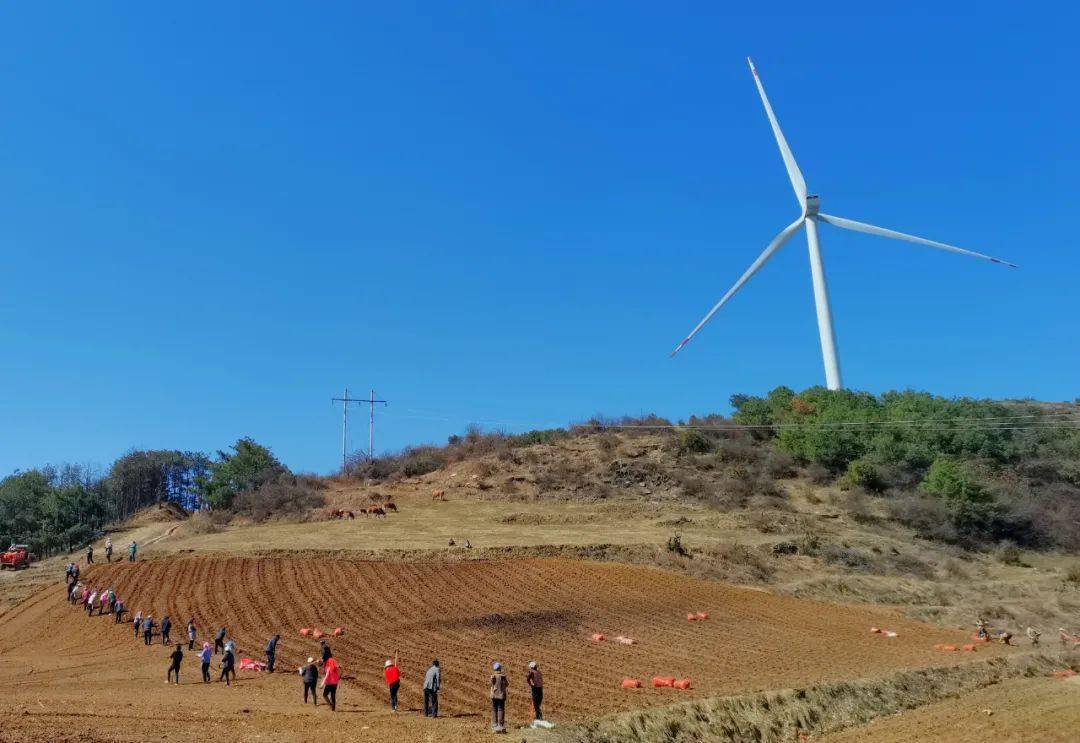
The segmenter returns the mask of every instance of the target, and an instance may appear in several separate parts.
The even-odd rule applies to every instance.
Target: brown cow
[[[372,506],[365,510],[370,515],[377,517],[386,517],[386,511],[381,507],[376,506]]]
[[[441,501],[445,501],[445,490],[441,489],[433,491],[432,496],[433,501],[439,500]]]
[[[387,511],[393,511],[397,513],[398,509],[395,503],[391,501],[388,501],[381,506]]]

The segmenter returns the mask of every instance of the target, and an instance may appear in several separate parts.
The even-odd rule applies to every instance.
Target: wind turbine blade
[[[733,286],[719,301],[698,324],[679,344],[671,354],[673,358],[711,319],[772,256],[776,251],[786,243],[804,222],[804,218],[800,216],[800,218],[782,230],[770,243]]]
[[[1016,265],[1001,259],[947,244],[910,235],[864,223],[820,213],[816,216],[823,221],[841,228],[878,236],[906,241],[950,252],[982,259],[1016,269]]]
[[[768,99],[759,75],[751,59],[748,56],[748,62],[779,148],[790,180],[797,197],[801,209],[805,208],[806,199],[808,191],[805,181],[798,167],[792,152],[784,136]]]

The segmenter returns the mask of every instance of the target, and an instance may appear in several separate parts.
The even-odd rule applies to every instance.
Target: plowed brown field
[[[200,684],[195,657],[185,657],[183,686],[165,687],[166,650],[134,641],[130,623],[117,627],[109,617],[89,617],[64,602],[59,583],[0,615],[0,740],[62,739],[65,732],[86,735],[78,740],[198,739],[202,741],[255,738],[279,740],[378,738],[468,740],[483,731],[487,721],[486,681],[492,659],[507,663],[512,684],[508,718],[523,723],[529,714],[523,673],[528,660],[537,659],[545,672],[548,717],[560,722],[690,697],[805,685],[824,680],[881,675],[898,668],[956,662],[930,649],[935,643],[960,641],[957,633],[906,620],[887,610],[815,603],[634,566],[558,560],[433,563],[368,562],[324,557],[254,558],[187,557],[93,566],[84,573],[95,587],[113,586],[131,609],[173,617],[173,639],[183,638],[187,619],[194,616],[202,639],[224,624],[238,643],[239,655],[257,658],[271,633],[281,633],[278,666],[289,671],[316,649],[316,642],[299,637],[300,627],[345,627],[346,635],[330,641],[346,675],[337,716],[319,708],[319,730],[307,727],[315,712],[300,705],[296,674],[257,675],[243,672],[236,688]],[[440,658],[444,672],[443,712],[453,719],[429,722],[411,712],[391,718],[385,711],[382,662],[394,649],[401,649],[404,706],[417,709],[423,672],[432,658]],[[628,675],[648,681],[654,674],[693,678],[693,691],[619,689],[619,681]],[[635,646],[591,642],[590,633],[634,636]],[[890,640],[867,632],[872,625],[896,629],[901,636]],[[687,622],[686,611],[709,611],[707,622]]]

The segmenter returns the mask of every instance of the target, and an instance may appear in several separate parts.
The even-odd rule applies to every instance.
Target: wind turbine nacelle
[[[805,214],[808,216],[814,216],[819,213],[820,205],[820,199],[818,195],[809,195],[806,197],[805,208]]]

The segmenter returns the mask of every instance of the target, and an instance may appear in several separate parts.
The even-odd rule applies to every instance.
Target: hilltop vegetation
[[[846,495],[834,505],[863,523],[889,522],[909,528],[921,537],[970,548],[1015,544],[1023,547],[1080,550],[1080,433],[1076,406],[945,398],[917,392],[890,392],[882,395],[811,388],[798,393],[782,386],[763,397],[734,395],[732,416],[706,415],[675,423],[656,416],[592,420],[568,428],[509,434],[472,428],[441,446],[418,446],[373,459],[355,454],[342,475],[366,483],[391,484],[471,462],[478,489],[501,498],[602,499],[630,491],[688,499],[719,510],[783,511],[794,482],[835,489]],[[257,522],[273,517],[301,518],[324,502],[322,480],[294,474],[265,447],[248,438],[215,455],[175,451],[134,451],[124,455],[102,476],[78,466],[48,467],[14,474],[0,482],[0,540],[27,541],[44,553],[74,549],[109,522],[124,519],[143,506],[168,499],[190,510],[208,507],[219,521],[238,516]],[[618,456],[619,444],[664,435],[662,450],[651,456]],[[596,456],[589,460],[569,456],[573,440],[594,439]]]

